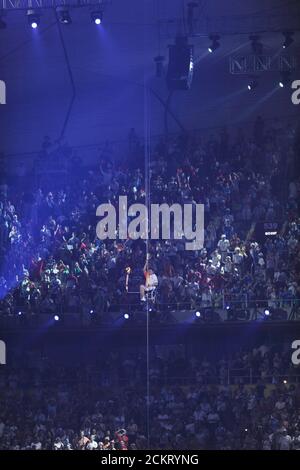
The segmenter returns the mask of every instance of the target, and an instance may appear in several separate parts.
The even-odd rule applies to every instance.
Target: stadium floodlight
[[[282,33],[284,37],[284,41],[282,45],[282,48],[285,49],[289,47],[294,41],[293,37],[294,33],[295,32],[290,31],[286,31]]]
[[[291,71],[287,70],[281,72],[281,77],[278,84],[280,88],[285,88],[283,87],[288,86],[291,82]]]
[[[71,24],[72,22],[72,20],[69,11],[66,7],[57,7],[57,9],[56,10],[59,22],[63,24]]]
[[[28,22],[32,29],[36,29],[38,26],[40,22],[40,16],[35,10],[29,9],[27,12],[27,16]]]
[[[216,34],[214,35],[210,35],[209,38],[212,41],[210,46],[208,47],[208,51],[209,53],[213,53],[214,51],[220,47],[220,41],[219,43],[220,37],[220,36]]]
[[[257,89],[258,83],[258,81],[257,80],[253,80],[249,82],[247,86],[247,88],[249,91],[253,91],[256,87]]]
[[[103,12],[104,11],[99,10],[91,12],[91,18],[93,22],[97,25],[101,25],[103,20]]]

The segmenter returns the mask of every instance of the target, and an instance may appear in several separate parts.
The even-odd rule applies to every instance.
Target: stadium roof
[[[59,26],[53,8],[47,8],[54,0],[32,0],[41,15],[39,27],[34,31],[29,27],[26,15],[27,0],[1,0],[6,28],[0,29],[0,79],[5,80],[7,88],[7,104],[0,109],[3,133],[1,138],[3,150],[11,154],[39,148],[41,138],[47,134],[54,139],[60,135],[66,119],[73,91],[76,95],[66,128],[66,137],[73,145],[90,144],[109,139],[126,138],[129,128],[134,127],[142,135],[144,110],[144,83],[151,87],[150,99],[151,131],[155,134],[162,132],[165,122],[164,107],[168,94],[164,78],[155,77],[154,56],[163,55],[167,65],[168,47],[178,33],[185,34],[189,27],[186,13],[183,22],[183,5],[188,3],[181,0],[105,0],[103,24],[99,27],[91,22],[90,13],[93,8],[90,3],[70,9],[72,24]],[[268,95],[278,81],[279,74],[275,71],[260,74],[260,85],[254,95],[246,91],[248,75],[232,75],[229,70],[229,58],[234,55],[246,55],[252,53],[248,34],[259,33],[266,54],[278,55],[282,53],[283,30],[295,31],[294,44],[285,53],[299,58],[300,33],[296,31],[299,20],[298,1],[274,0],[253,0],[247,3],[236,0],[199,0],[194,11],[194,23],[189,42],[194,45],[195,59],[194,82],[190,91],[173,93],[171,104],[172,112],[184,128],[212,127],[252,117],[246,109],[271,115],[280,108],[282,114],[296,113],[285,91]],[[219,33],[221,46],[214,54],[207,54],[210,33]],[[168,125],[170,130],[180,129],[174,118],[169,114]],[[78,1],[56,2],[77,5]],[[74,81],[74,91],[70,77],[70,70]]]

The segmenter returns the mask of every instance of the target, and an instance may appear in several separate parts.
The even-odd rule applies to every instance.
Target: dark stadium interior
[[[268,0],[196,0],[97,0],[69,1],[66,8],[61,0],[35,0],[29,12],[27,0],[0,2],[0,85],[5,83],[6,94],[0,98],[0,450],[146,450],[300,450],[300,171],[300,105],[292,99],[293,90],[300,86],[300,10],[298,1]],[[204,247],[186,250],[187,233],[175,238],[176,213],[168,221],[175,232],[167,240],[161,227],[147,240],[129,235],[117,238],[122,223],[133,221],[130,214],[117,221],[112,237],[101,241],[98,230],[100,204],[108,204],[121,213],[121,197],[127,197],[127,204],[190,206],[193,215],[200,204],[204,211]]]

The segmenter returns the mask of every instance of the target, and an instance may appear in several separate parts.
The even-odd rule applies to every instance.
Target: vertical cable
[[[146,82],[146,78],[144,75],[144,147],[145,181],[145,201],[148,213],[147,222],[148,229],[149,227],[150,201],[150,128],[149,105],[149,93]],[[150,446],[150,392],[149,359],[149,299],[150,298],[146,297],[146,344],[147,386],[147,433],[148,449]],[[149,252],[149,241],[147,236],[146,243],[146,259],[148,258]],[[147,262],[147,270],[148,268],[148,260]]]
[[[156,0],[156,10],[155,14],[157,22],[158,28],[158,55],[161,56],[161,33],[160,16],[160,7],[159,9],[160,4],[159,0]]]
[[[75,83],[67,50],[62,31],[61,26],[61,24],[59,20],[57,10],[55,10],[56,21],[58,29],[60,39],[64,54],[65,61],[67,68],[71,86],[71,90],[72,92],[70,102],[68,108],[63,125],[60,136],[60,138],[63,138],[65,134],[66,128],[71,115],[71,113],[75,99],[76,95],[76,90]]]
[[[149,234],[149,225],[150,203],[150,173],[149,169],[150,163],[150,126],[149,103],[149,91],[147,85],[147,79],[146,70],[144,67],[144,140],[144,154],[145,176],[145,203],[148,211],[147,222],[148,235],[146,239],[146,250],[147,270],[148,268],[149,240],[148,241]],[[149,364],[150,360],[149,353],[149,300],[146,296],[146,375],[146,408],[147,440],[148,449],[150,447],[150,383]],[[144,49],[146,53],[146,40],[147,36],[144,29]],[[146,8],[144,8],[144,15],[146,19]]]

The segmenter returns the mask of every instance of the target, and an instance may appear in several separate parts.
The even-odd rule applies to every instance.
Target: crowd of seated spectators
[[[300,396],[299,367],[292,367],[289,348],[261,345],[251,349],[246,349],[216,358],[208,358],[195,353],[186,357],[178,352],[151,356],[149,367],[150,387],[148,401],[146,383],[146,359],[142,352],[133,354],[123,350],[99,353],[88,362],[69,365],[44,357],[28,361],[24,356],[19,360],[17,369],[2,367],[0,377],[1,408],[0,413],[0,449],[102,450],[123,449],[243,449],[285,450],[300,449]],[[240,371],[247,371],[250,366],[254,372],[252,376]],[[147,414],[149,410],[149,437],[147,433]]]
[[[295,127],[265,126],[263,119],[259,117],[250,136],[239,130],[234,136],[224,129],[203,139],[196,134],[161,139],[152,152],[150,173],[151,203],[203,203],[205,207],[205,240],[203,250],[193,251],[184,250],[184,240],[165,240],[149,241],[149,266],[158,279],[156,302],[162,306],[173,304],[176,308],[217,307],[224,306],[224,302],[239,307],[278,309],[290,309],[298,306],[300,297],[299,288],[300,256],[299,243],[300,223],[298,206],[300,181],[295,165],[299,151]],[[0,312],[5,315],[14,315],[20,311],[32,314],[65,312],[84,313],[92,310],[102,315],[123,305],[139,302],[139,291],[144,282],[143,268],[146,257],[145,243],[140,240],[99,240],[96,235],[96,209],[100,203],[109,201],[117,206],[119,195],[127,195],[129,204],[136,202],[145,203],[145,177],[142,148],[136,144],[131,150],[135,157],[117,164],[110,157],[100,159],[93,169],[82,167],[81,175],[75,179],[70,177],[70,184],[59,187],[51,179],[41,187],[33,187],[21,192],[16,188],[3,183],[0,189]],[[257,230],[263,224],[275,225],[277,234],[269,237]],[[43,149],[41,160],[52,157]],[[125,285],[129,268],[129,285]]]

